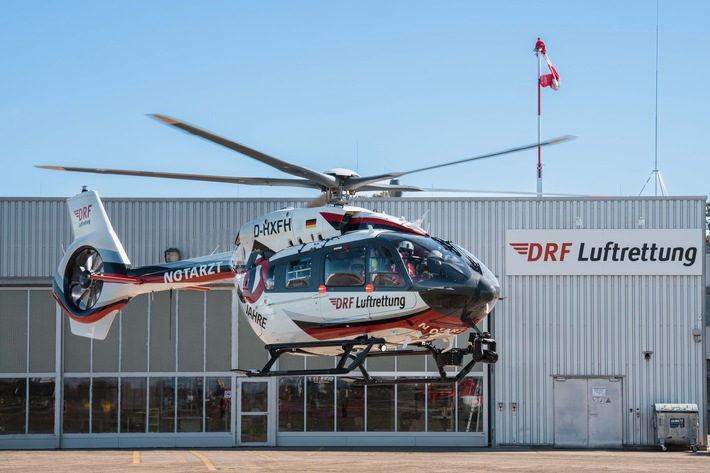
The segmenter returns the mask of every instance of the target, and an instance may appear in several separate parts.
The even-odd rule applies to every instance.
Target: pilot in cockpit
[[[442,268],[442,262],[444,258],[442,252],[438,250],[432,250],[426,257],[425,265],[426,269],[427,277],[433,278],[441,274]]]
[[[404,240],[398,245],[398,250],[407,273],[413,278],[416,277],[416,273],[415,268],[413,263],[414,247],[410,241]],[[391,271],[396,271],[396,268],[392,268]]]

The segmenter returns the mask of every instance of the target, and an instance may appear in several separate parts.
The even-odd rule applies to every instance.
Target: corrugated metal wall
[[[597,199],[532,199],[448,200],[382,202],[382,211],[414,218],[430,209],[431,233],[458,242],[481,258],[500,279],[504,301],[499,304],[494,315],[493,332],[498,344],[500,359],[494,370],[495,403],[502,403],[503,411],[495,409],[493,438],[496,444],[552,445],[554,441],[553,376],[620,376],[623,382],[622,433],[624,445],[652,445],[656,443],[652,422],[654,402],[687,402],[705,405],[705,355],[702,343],[696,342],[692,334],[693,329],[703,327],[705,282],[702,276],[509,276],[505,274],[504,245],[506,229],[576,229],[575,221],[579,218],[584,229],[638,229],[638,218],[643,217],[646,229],[696,229],[703,236],[705,221],[705,198],[603,198]],[[653,351],[651,359],[646,362],[643,351]]]
[[[474,253],[500,278],[504,299],[494,313],[492,329],[499,344],[500,362],[494,367],[494,402],[502,403],[503,411],[495,409],[493,440],[495,444],[551,445],[554,441],[553,376],[620,376],[623,383],[623,442],[627,445],[652,445],[655,441],[651,420],[653,402],[692,402],[705,405],[705,344],[693,341],[692,330],[704,322],[705,277],[664,276],[505,276],[504,237],[507,229],[576,229],[575,220],[579,217],[583,229],[635,229],[641,216],[647,229],[695,229],[704,233],[705,198],[600,198],[596,199],[472,198],[363,199],[359,205],[412,220],[426,215],[425,226],[434,235],[453,240]],[[134,266],[162,261],[165,248],[178,247],[185,258],[231,249],[240,224],[285,206],[300,206],[305,202],[270,199],[208,200],[105,199],[107,212]],[[0,282],[51,277],[70,238],[69,220],[63,199],[0,199]],[[650,361],[644,360],[643,351],[653,351]],[[513,402],[519,406],[514,413],[510,407]]]
[[[71,240],[71,227],[64,199],[39,199],[35,198],[17,199],[2,198],[0,202],[0,281],[6,278],[46,278],[52,276],[66,248]]]
[[[305,205],[305,201],[295,200],[261,199],[257,201],[246,199],[182,199],[178,200],[144,199],[102,199],[109,217],[133,265],[137,266],[164,261],[164,250],[171,247],[179,248],[183,258],[187,258],[231,250],[239,228],[243,223],[280,208]],[[71,226],[65,199],[14,198],[1,198],[0,203],[0,281],[8,283],[7,279],[31,280],[52,278],[66,247],[71,243]]]

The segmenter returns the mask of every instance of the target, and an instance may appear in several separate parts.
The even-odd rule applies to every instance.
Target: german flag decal
[[[305,224],[305,228],[307,229],[316,227],[316,219],[314,218],[315,219],[310,219],[306,220]]]

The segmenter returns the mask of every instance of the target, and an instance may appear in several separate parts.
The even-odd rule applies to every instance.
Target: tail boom
[[[223,253],[169,263],[133,268],[109,220],[98,194],[93,191],[85,191],[67,200],[75,238],[63,256],[53,282],[53,295],[59,306],[69,316],[72,333],[82,336],[98,339],[105,339],[115,316],[134,297],[141,294],[180,288],[203,289],[203,285],[223,280],[231,280],[234,276],[231,263],[232,253]]]

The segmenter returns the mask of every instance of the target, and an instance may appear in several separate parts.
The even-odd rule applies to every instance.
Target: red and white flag
[[[554,90],[559,90],[561,83],[560,76],[552,64],[546,53],[546,47],[543,41],[539,37],[535,47],[535,51],[539,54],[541,54],[547,63],[551,73],[547,74],[540,75],[539,79],[541,87],[550,87]]]

